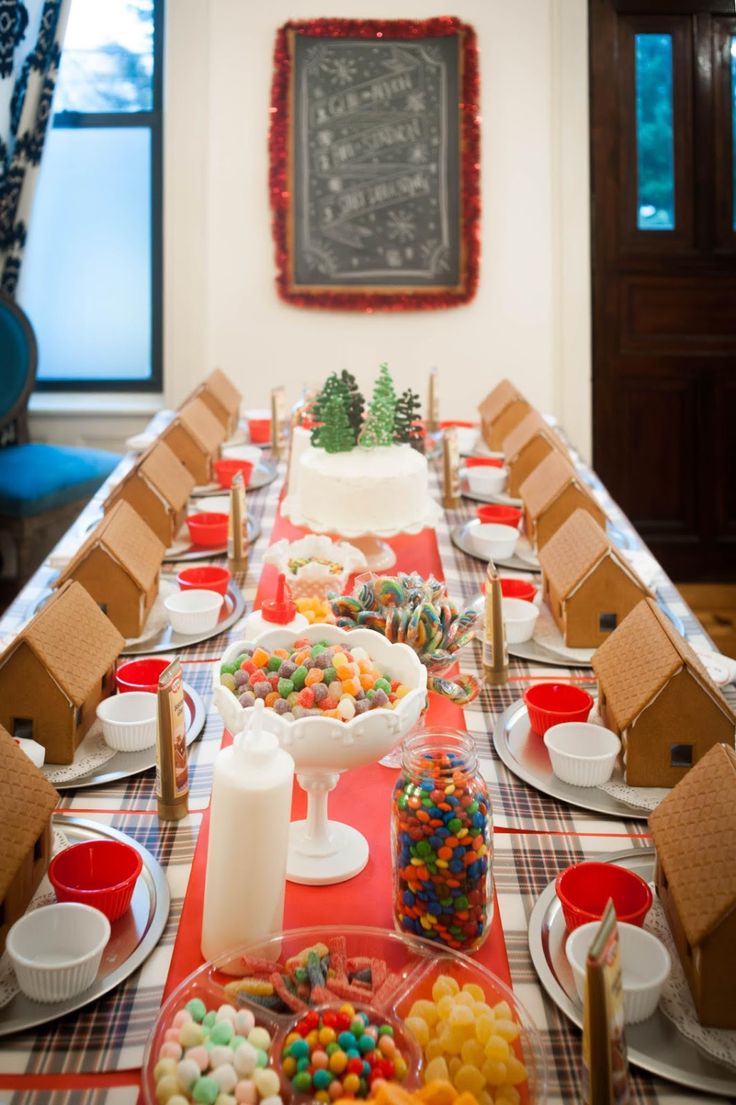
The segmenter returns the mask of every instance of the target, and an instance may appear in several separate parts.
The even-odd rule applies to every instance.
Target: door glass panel
[[[637,225],[639,230],[675,230],[675,185],[674,162],[672,36],[668,34],[635,34],[636,128],[637,162]]]
[[[730,44],[731,78],[731,127],[732,133],[731,137],[732,151],[732,221],[733,229],[736,230],[736,36],[732,36]]]

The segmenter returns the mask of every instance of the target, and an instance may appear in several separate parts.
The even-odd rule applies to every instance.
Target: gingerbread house
[[[736,1030],[736,816],[736,753],[731,745],[716,744],[650,815],[649,823],[656,849],[656,888],[667,917],[678,955],[688,981],[698,1016],[704,1026]]]
[[[139,638],[159,590],[160,569],[165,547],[153,531],[126,501],[120,499],[93,531],[61,573],[55,586],[61,586],[71,578],[81,583],[125,638]]]
[[[166,547],[170,547],[185,522],[189,497],[194,486],[194,479],[166,444],[157,440],[113,490],[104,504],[106,513],[120,500],[127,501]]]
[[[604,511],[590,493],[572,464],[561,452],[553,451],[540,463],[521,485],[520,492],[524,507],[526,533],[533,546],[540,550],[574,511],[580,509],[587,511],[601,527],[605,527],[606,517]]]
[[[530,474],[552,451],[557,450],[567,457],[567,450],[561,438],[537,411],[531,410],[505,438],[502,446],[508,471],[508,494],[518,497],[521,485]]]
[[[81,584],[69,580],[50,598],[0,655],[0,722],[12,735],[34,739],[45,748],[47,761],[60,764],[72,763],[76,749],[95,719],[97,703],[114,691],[114,663],[124,643],[122,636]]]
[[[226,436],[225,428],[201,398],[193,398],[186,402],[175,415],[170,424],[162,431],[160,438],[173,452],[194,478],[195,485],[205,485],[211,482],[213,477],[213,461],[217,458],[221,446]]]
[[[51,816],[58,802],[58,793],[16,743],[6,730],[0,725],[0,821],[2,825],[3,846],[0,850],[0,955],[4,949],[7,933],[12,924],[25,912],[47,868],[51,855]]]
[[[578,509],[573,512],[540,551],[539,558],[542,569],[542,589],[544,599],[568,647],[597,648],[623,620],[633,607],[650,593],[626,560],[611,542],[606,533],[586,511]]]
[[[617,734],[622,741],[625,779],[631,786],[672,787],[717,743],[733,745],[736,732],[736,716],[721,692],[712,681],[695,653],[653,601],[649,598],[639,602],[593,655],[592,664],[599,683],[599,710],[605,725]]]
[[[219,369],[215,369],[194,392],[191,398],[200,398],[215,416],[225,429],[227,436],[231,436],[237,427],[239,418],[242,395],[229,377]]]
[[[512,383],[507,379],[502,379],[478,406],[481,423],[481,431],[484,442],[492,450],[501,450],[505,438],[532,408],[530,404]]]

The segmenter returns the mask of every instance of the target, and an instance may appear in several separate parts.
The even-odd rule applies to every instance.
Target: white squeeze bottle
[[[264,705],[260,699],[249,712],[244,731],[236,736],[232,745],[220,751],[215,760],[211,801],[201,948],[204,958],[209,960],[241,945],[265,940],[282,929],[294,761],[280,746],[276,736],[264,730],[262,724]]]
[[[307,628],[309,623],[306,617],[298,612],[285,579],[285,574],[279,573],[275,598],[263,601],[259,610],[254,610],[246,619],[244,627],[246,640],[254,643],[260,635],[267,631],[278,627],[299,632]]]

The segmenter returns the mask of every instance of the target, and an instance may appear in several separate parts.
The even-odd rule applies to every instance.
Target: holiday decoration
[[[355,440],[349,423],[344,401],[340,396],[334,395],[329,401],[325,413],[325,421],[320,434],[320,445],[329,453],[334,453],[350,451],[355,446]]]
[[[396,402],[394,427],[394,442],[410,444],[420,452],[424,450],[424,439],[421,427],[421,402],[418,394],[410,389],[406,389]]]
[[[345,383],[333,372],[327,378],[324,385],[312,404],[309,414],[310,420],[315,424],[311,437],[312,444],[319,447],[322,443],[322,433],[326,420],[327,410],[332,400],[337,397],[346,409],[348,402],[348,395]],[[356,432],[353,444],[357,438]]]
[[[386,364],[381,364],[379,371],[379,375],[375,385],[370,406],[359,437],[359,444],[368,447],[390,446],[394,441],[394,428],[396,408],[396,396],[392,381]]]
[[[354,376],[346,370],[342,370],[339,381],[344,385],[346,401],[346,409],[349,423],[354,434],[354,442],[356,442],[362,426],[365,402]]]

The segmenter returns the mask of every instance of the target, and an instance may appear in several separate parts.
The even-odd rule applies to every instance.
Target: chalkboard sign
[[[471,30],[454,20],[434,20],[409,27],[406,22],[365,23],[332,20],[320,35],[320,21],[284,28],[284,58],[289,78],[275,83],[274,106],[277,116],[272,134],[272,181],[283,168],[285,189],[273,189],[277,218],[281,290],[285,298],[301,303],[353,307],[419,307],[466,301],[473,294],[477,264],[477,113],[473,107],[478,91],[467,103],[468,69],[477,76],[474,53],[469,63]],[[475,161],[468,167],[468,151]]]

